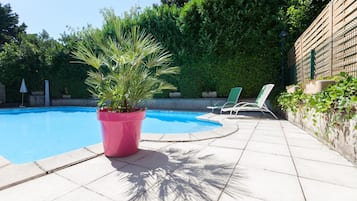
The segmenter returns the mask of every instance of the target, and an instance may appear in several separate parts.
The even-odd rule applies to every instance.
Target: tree
[[[16,100],[18,92],[18,85],[22,78],[25,78],[30,91],[42,90],[44,80],[49,78],[54,67],[53,62],[54,56],[59,52],[62,47],[57,41],[46,37],[46,32],[44,31],[40,36],[36,34],[21,34],[18,41],[12,40],[3,45],[3,49],[0,53],[0,82],[7,86],[7,96],[11,102],[12,101]]]
[[[19,27],[18,22],[19,24],[18,16],[17,14],[12,12],[11,6],[8,4],[2,5],[0,2],[0,49],[1,49],[3,45],[7,42],[11,41],[13,39],[17,39],[19,34],[25,32],[26,26],[23,22]]]
[[[176,5],[178,8],[183,7],[185,3],[186,3],[190,0],[161,0],[162,5],[163,4],[166,4],[170,6]]]
[[[288,4],[288,7],[286,13],[287,23],[290,37],[294,42],[300,34],[307,28],[320,13],[330,1],[331,0],[290,0]]]

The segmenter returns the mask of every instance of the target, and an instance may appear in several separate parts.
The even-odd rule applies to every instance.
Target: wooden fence
[[[357,76],[357,0],[332,0],[313,22],[298,39],[288,54],[288,71],[293,79],[289,82],[294,82],[301,83],[307,80],[316,78],[332,76],[337,74],[342,71],[346,72],[351,75]]]

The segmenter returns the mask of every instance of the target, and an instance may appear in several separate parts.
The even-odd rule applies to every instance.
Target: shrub
[[[346,119],[348,120],[354,118],[356,114],[357,104],[357,78],[349,75],[345,73],[341,73],[341,74],[332,78],[337,82],[335,84],[331,85],[321,92],[313,95],[304,94],[300,88],[296,92],[292,93],[282,92],[278,98],[278,102],[284,111],[291,111],[295,114],[301,106],[308,110],[312,110],[312,109],[318,113],[334,114],[333,124],[338,124],[338,120]]]

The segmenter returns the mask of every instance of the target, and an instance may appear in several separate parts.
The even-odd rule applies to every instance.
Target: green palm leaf
[[[105,107],[115,111],[129,112],[134,110],[136,105],[142,100],[151,98],[156,94],[160,93],[164,90],[174,90],[176,87],[162,79],[161,75],[173,75],[179,73],[179,67],[171,67],[172,55],[168,52],[150,35],[143,31],[138,27],[134,27],[128,31],[125,32],[116,16],[109,10],[104,12],[106,23],[111,25],[114,29],[114,33],[109,36],[105,36],[101,30],[89,30],[86,34],[88,41],[82,41],[78,43],[73,55],[77,62],[85,63],[94,68],[94,71],[88,71],[88,77],[85,82],[88,86],[88,89],[91,94],[99,99],[98,106]]]

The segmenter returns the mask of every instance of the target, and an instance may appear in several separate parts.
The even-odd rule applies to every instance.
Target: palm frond
[[[160,93],[164,90],[172,90],[177,88],[159,77],[162,75],[171,75],[179,73],[179,67],[171,66],[172,59],[172,55],[163,48],[152,36],[139,28],[134,26],[130,30],[125,32],[120,22],[113,13],[105,13],[113,11],[105,9],[104,14],[106,23],[110,23],[113,28],[114,33],[110,36],[106,36],[102,31],[93,29],[87,32],[89,41],[83,41],[78,43],[73,55],[78,61],[94,67],[97,71],[88,71],[88,77],[85,82],[88,86],[89,92],[94,96],[99,97],[99,106],[106,106],[118,111],[131,111],[140,100],[152,98],[156,94]]]

